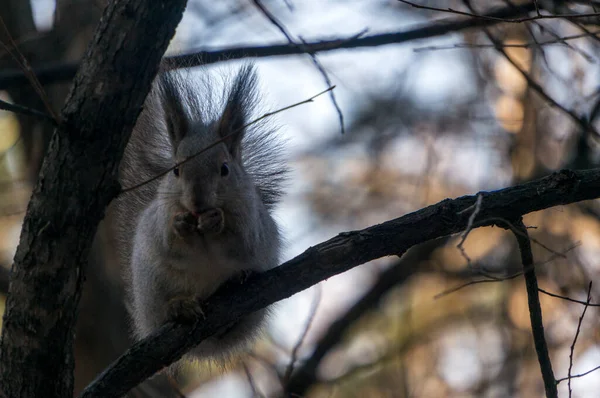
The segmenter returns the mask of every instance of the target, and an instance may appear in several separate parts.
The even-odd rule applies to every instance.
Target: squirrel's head
[[[224,108],[213,121],[204,121],[196,100],[189,100],[194,93],[186,93],[182,86],[177,84],[177,76],[168,77],[162,83],[164,112],[166,120],[166,125],[173,151],[173,160],[176,165],[183,162],[166,177],[167,183],[164,195],[179,201],[179,205],[188,211],[199,213],[210,208],[218,207],[227,213],[243,211],[244,205],[248,201],[259,200],[256,189],[244,167],[242,158],[244,137],[255,97],[256,76],[253,68],[248,66],[243,68],[235,79],[226,99]]]

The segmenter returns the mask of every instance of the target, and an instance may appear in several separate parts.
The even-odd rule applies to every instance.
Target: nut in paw
[[[180,238],[184,238],[190,236],[197,230],[198,222],[198,218],[193,214],[189,212],[182,212],[184,213],[179,213],[174,216],[173,219],[172,225],[175,232]]]
[[[198,215],[197,228],[199,232],[207,234],[218,234],[222,232],[224,228],[224,215],[222,210],[218,208],[213,208],[215,209],[210,209]]]

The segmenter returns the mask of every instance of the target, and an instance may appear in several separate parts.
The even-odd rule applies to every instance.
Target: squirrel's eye
[[[221,176],[227,176],[229,173],[229,168],[227,163],[225,162],[224,162],[221,167]]]
[[[173,170],[174,175],[177,177],[179,177],[180,171],[178,166],[176,166]]]

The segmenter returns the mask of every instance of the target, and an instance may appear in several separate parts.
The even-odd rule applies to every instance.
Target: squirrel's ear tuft
[[[246,65],[241,70],[237,76],[229,93],[226,104],[218,125],[218,131],[221,138],[227,137],[224,141],[228,148],[232,156],[236,159],[241,159],[241,145],[245,132],[244,126],[250,121],[249,119],[256,101],[256,92],[257,78],[255,70],[252,65]]]
[[[162,102],[168,134],[174,147],[185,137],[189,129],[189,124],[187,115],[181,90],[179,90],[176,72],[163,72],[159,77]]]

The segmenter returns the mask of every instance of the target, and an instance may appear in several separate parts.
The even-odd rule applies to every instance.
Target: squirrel
[[[244,65],[218,107],[215,95],[207,90],[210,86],[206,80],[191,78],[190,73],[179,70],[162,70],[156,78],[124,152],[119,171],[119,183],[125,188],[139,185],[170,169],[169,173],[122,195],[115,201],[113,216],[119,261],[125,269],[129,311],[133,322],[134,337],[142,339],[166,322],[202,321],[201,301],[209,296],[226,281],[253,272],[265,271],[278,265],[282,243],[281,233],[271,213],[281,196],[287,170],[281,157],[281,143],[275,131],[260,123],[246,127],[257,103],[257,77],[253,65]],[[237,350],[245,349],[262,328],[267,309],[249,315],[215,335],[203,341],[187,354],[194,359],[224,359]]]

